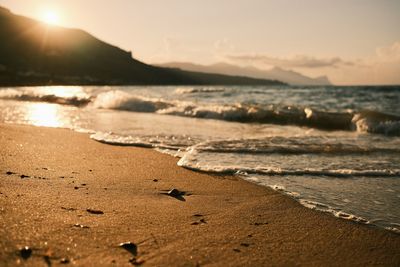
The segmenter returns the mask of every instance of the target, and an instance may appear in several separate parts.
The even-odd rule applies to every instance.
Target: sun
[[[58,14],[58,13],[53,10],[47,10],[43,12],[42,17],[42,21],[48,24],[53,25],[58,25],[60,22],[60,18]]]

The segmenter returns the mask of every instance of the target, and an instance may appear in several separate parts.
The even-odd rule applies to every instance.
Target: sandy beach
[[[292,199],[272,190],[229,176],[217,176],[190,171],[176,165],[178,159],[149,149],[142,148],[105,145],[92,140],[86,135],[69,130],[0,124],[0,266],[56,266],[60,265],[93,266],[287,266],[400,266],[400,235],[370,226],[358,224],[305,208]],[[175,198],[165,193],[174,188],[185,193]],[[129,245],[119,246],[122,242],[133,242]]]

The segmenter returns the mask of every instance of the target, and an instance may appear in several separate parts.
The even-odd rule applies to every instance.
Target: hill
[[[239,75],[261,79],[266,79],[279,80],[286,83],[293,85],[332,85],[326,76],[319,77],[315,78],[311,78],[297,72],[276,67],[269,70],[263,70],[248,66],[249,67],[242,67],[230,64],[224,63],[218,63],[210,65],[200,65],[191,63],[179,62],[172,62],[160,64],[157,66],[179,68],[183,70],[195,71],[200,72],[209,72],[222,74],[227,75]]]
[[[7,9],[0,7],[0,85],[32,85],[55,84],[99,84],[110,85],[114,84],[139,85],[177,85],[181,84],[190,85],[262,85],[283,84],[278,81],[226,75],[201,73],[189,71],[184,71],[174,68],[165,68],[148,65],[133,58],[131,53],[102,41],[82,30],[47,25],[41,22],[25,17],[13,14]]]

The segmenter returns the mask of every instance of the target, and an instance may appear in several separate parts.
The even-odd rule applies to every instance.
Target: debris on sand
[[[104,214],[104,212],[100,210],[98,210],[87,208],[89,209],[86,209],[87,212],[93,214],[98,214],[96,215]]]
[[[20,251],[20,255],[24,260],[28,259],[31,255],[32,253],[32,249],[27,246],[25,246],[18,251]]]
[[[192,222],[191,225],[208,224],[207,223],[207,221],[203,218],[201,219],[197,222]]]
[[[142,265],[145,261],[141,259],[136,259],[138,258],[134,257],[129,260],[129,261],[132,265],[137,266],[138,266]]]
[[[185,200],[183,196],[188,195],[190,195],[185,192],[186,191],[181,191],[175,188],[172,189],[168,191],[169,190],[164,190],[162,191],[166,191],[168,192],[163,192],[160,194],[164,194],[175,198],[181,201],[185,201]]]
[[[61,264],[66,264],[70,263],[70,260],[67,258],[62,258],[60,261]]]
[[[77,223],[73,225],[74,227],[81,228],[89,228],[91,227],[87,226],[81,224]]]
[[[135,243],[128,241],[129,242],[124,242],[119,244],[119,248],[120,247],[126,250],[132,254],[134,256],[138,255],[137,254],[137,245]]]
[[[22,174],[23,175],[20,175],[21,180],[22,179],[27,178],[31,177],[30,176]]]

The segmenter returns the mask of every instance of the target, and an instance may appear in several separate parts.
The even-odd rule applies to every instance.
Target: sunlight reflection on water
[[[33,105],[29,107],[25,116],[26,116],[26,121],[30,124],[32,124],[36,126],[57,127],[61,127],[66,124],[62,122],[62,119],[60,115],[59,117],[59,106],[57,105],[47,104],[43,104],[39,104]]]

